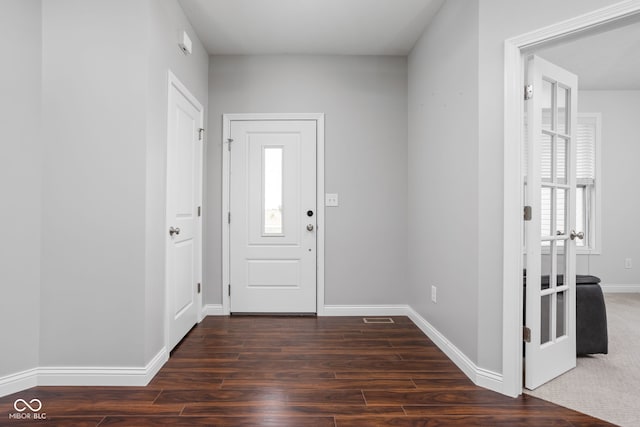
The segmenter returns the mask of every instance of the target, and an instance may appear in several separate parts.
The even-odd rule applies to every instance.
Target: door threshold
[[[229,315],[236,317],[244,317],[242,316],[251,317],[317,317],[317,313],[298,313],[276,312],[272,313],[252,312],[233,312]]]

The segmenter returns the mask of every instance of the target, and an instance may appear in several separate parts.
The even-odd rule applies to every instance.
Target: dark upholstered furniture
[[[600,285],[600,280],[597,276],[583,275],[576,275],[576,351],[577,355],[596,354],[600,353],[604,354],[608,354],[608,339],[606,309],[604,298]],[[542,289],[549,286],[549,276],[542,276],[541,281]],[[563,280],[563,276],[557,276],[557,284],[562,286]],[[526,275],[525,277],[525,287],[526,285]]]
[[[603,294],[599,284],[600,280],[596,277],[597,281],[589,281],[578,282],[576,288],[576,350],[578,355],[593,354],[599,353],[608,354],[608,339],[606,309]]]

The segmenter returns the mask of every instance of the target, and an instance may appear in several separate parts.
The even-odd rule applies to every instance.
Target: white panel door
[[[576,190],[575,155],[578,77],[538,57],[531,57],[528,67],[528,81],[533,87],[533,97],[526,102],[528,152],[527,200],[532,207],[532,220],[526,222],[526,325],[531,331],[530,341],[525,344],[525,387],[532,390],[576,366],[575,289],[575,238],[579,236],[575,232],[575,196]]]
[[[230,158],[230,307],[231,313],[316,313],[316,138],[317,125],[315,120],[255,120],[251,121],[233,120],[230,124],[231,151]]]
[[[199,292],[198,283],[201,283],[201,220],[200,211],[202,192],[202,153],[203,149],[201,128],[203,119],[201,106],[178,81],[173,81],[169,88],[167,186],[167,303],[169,314],[169,351],[173,348],[198,321]]]

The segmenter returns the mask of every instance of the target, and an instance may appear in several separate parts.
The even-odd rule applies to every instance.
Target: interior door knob
[[[313,231],[314,229],[314,225],[312,224],[308,224],[306,227],[307,230],[309,231]]]
[[[571,241],[576,239],[576,237],[581,240],[585,239],[584,238],[584,232],[580,231],[582,232],[575,233],[577,232],[574,230],[572,230],[570,234]]]
[[[172,225],[169,229],[169,235],[172,236],[175,234],[178,235],[180,234],[180,229],[179,227],[175,227],[175,229]]]

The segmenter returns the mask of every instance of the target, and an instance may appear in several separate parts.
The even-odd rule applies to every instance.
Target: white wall
[[[601,180],[602,206],[601,255],[578,255],[577,273],[582,274],[592,274],[601,278],[603,285],[640,285],[640,226],[638,226],[638,214],[640,210],[640,200],[636,186],[640,181],[640,169],[637,164],[640,157],[640,133],[638,127],[638,119],[640,115],[640,90],[628,91],[580,91],[578,107],[580,112],[600,112],[602,116],[602,143],[601,147],[602,167]],[[624,258],[631,258],[634,264],[632,269],[624,269]]]
[[[164,346],[165,290],[164,274],[167,101],[167,69],[171,69],[205,106],[207,97],[208,57],[176,1],[128,0],[89,2],[78,0],[58,0],[43,2],[43,123],[45,139],[44,157],[41,337],[40,366],[107,367],[144,367]],[[177,47],[179,31],[186,29],[194,42],[194,53],[186,58]]]
[[[210,63],[209,98],[209,125],[207,155],[205,294],[206,303],[221,304],[221,147],[223,113],[244,113],[321,112],[326,114],[325,184],[327,193],[339,193],[340,207],[326,208],[326,233],[325,304],[390,304],[407,302],[406,285],[407,153],[406,149],[407,79],[406,57],[334,56],[213,56]]]
[[[444,4],[412,51],[409,57],[409,98],[408,199],[409,305],[474,362],[477,358],[478,280],[478,96],[477,74],[478,62],[478,15],[477,4],[462,0],[449,0]],[[437,304],[431,303],[431,286],[437,286]]]
[[[124,0],[91,2],[79,0],[43,1],[43,120],[44,150],[41,336],[40,366],[143,366],[145,251],[145,197],[146,43],[145,2]]]
[[[38,362],[40,262],[40,233],[42,140],[40,136],[41,56],[40,0],[3,0],[0,16],[0,91],[1,95],[0,110],[0,193],[2,197],[0,212],[0,223],[3,227],[0,249],[0,336],[2,340],[2,350],[0,354],[0,377],[36,367]]]

